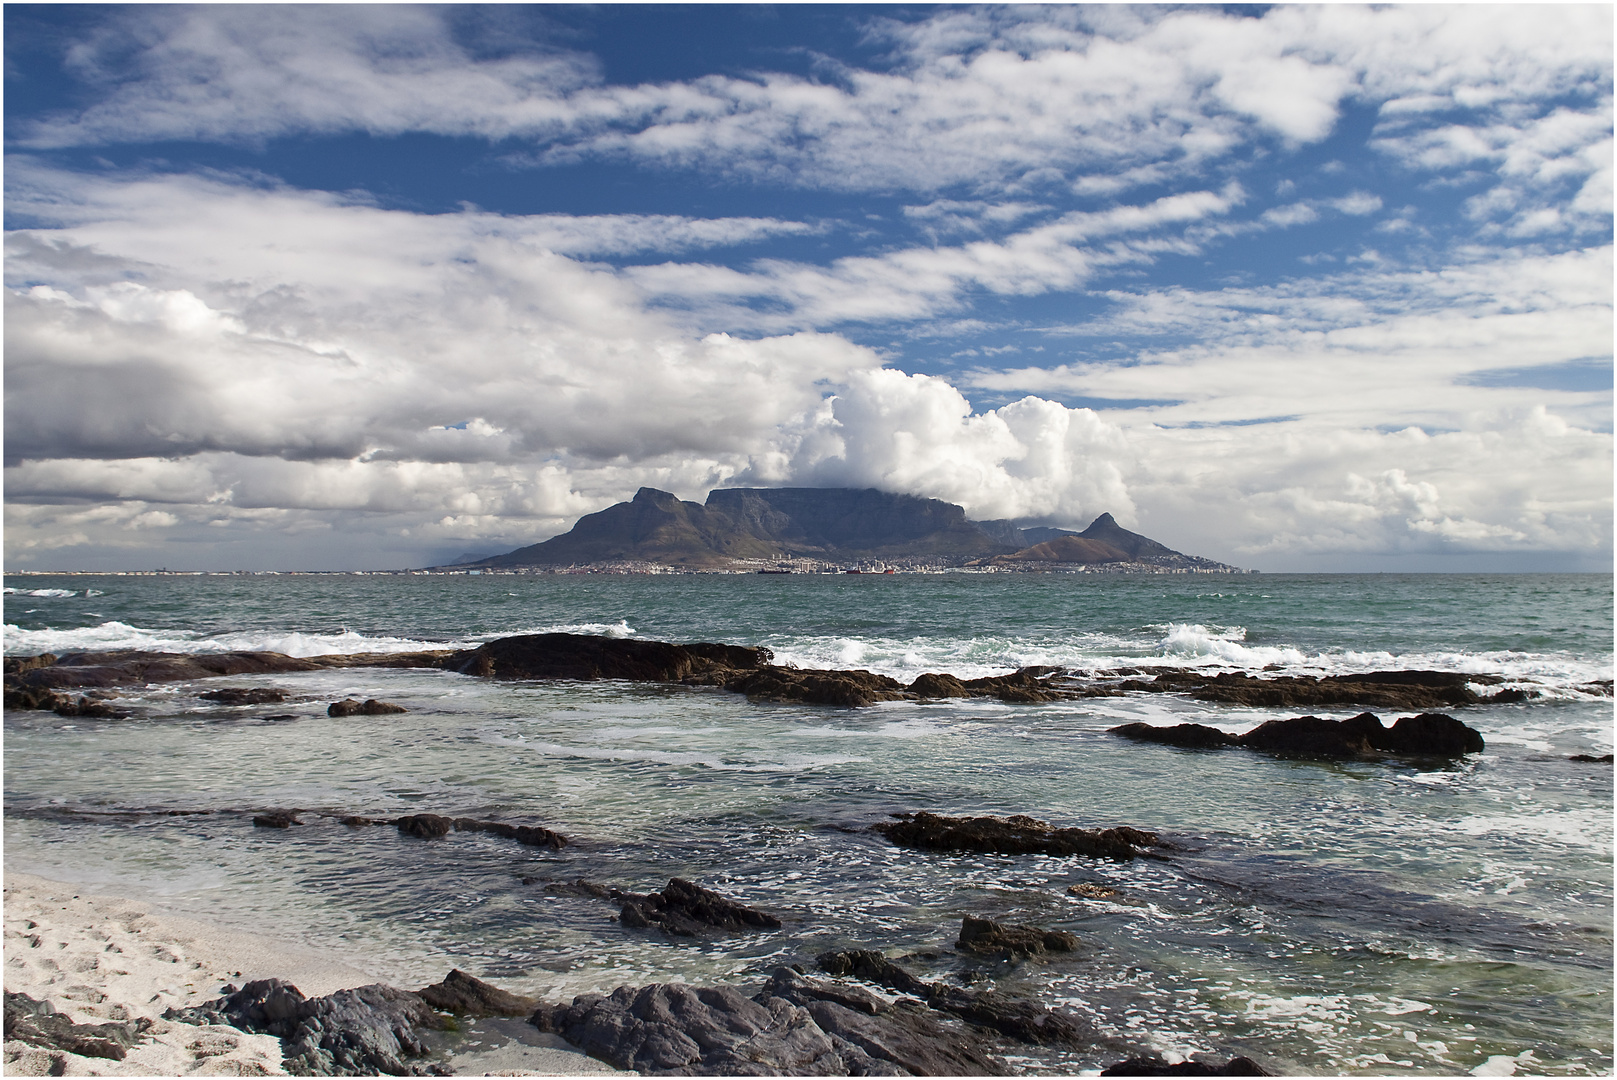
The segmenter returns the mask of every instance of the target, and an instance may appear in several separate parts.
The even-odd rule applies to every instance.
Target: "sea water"
[[[836,576],[9,576],[5,593],[6,655],[125,648],[176,651],[271,649],[297,655],[467,646],[502,635],[548,631],[765,645],[785,664],[864,668],[907,680],[926,670],[972,677],[1039,663],[1082,669],[1164,666],[1312,675],[1404,668],[1501,675],[1530,701],[1451,710],[1486,737],[1487,751],[1451,762],[1309,761],[1138,744],[1107,734],[1117,724],[1198,722],[1236,733],[1300,710],[1233,707],[1156,694],[1039,704],[973,700],[837,708],[756,703],[718,689],[624,683],[502,683],[429,670],[345,669],[212,681],[287,690],[286,703],[230,709],[197,698],[209,683],[127,688],[122,721],[5,713],[5,865],[334,950],[401,986],[422,986],[458,966],[509,989],[554,1000],[659,980],[754,987],[775,967],[846,947],[878,948],[925,978],[967,980],[1074,1010],[1095,1026],[1096,1044],[1074,1049],[1014,1047],[1016,1066],[1034,1072],[1088,1071],[1136,1052],[1250,1054],[1293,1073],[1609,1074],[1612,1058],[1612,766],[1568,759],[1613,750],[1611,576],[946,574]],[[948,814],[1030,814],[1059,825],[1149,828],[1177,845],[1168,858],[1117,863],[1075,858],[944,854],[895,848],[866,830],[891,815],[925,809]],[[643,893],[677,875],[782,917],[782,930],[721,940],[681,939],[618,925],[612,904],[550,889],[578,878]],[[548,826],[574,841],[559,852],[463,832],[432,842],[338,824],[340,814],[387,817],[423,811]],[[1015,965],[967,960],[952,949],[965,914],[1073,931],[1079,951]],[[403,704],[406,715],[328,719],[325,704],[349,696]],[[254,829],[252,811],[301,808],[304,826]],[[1084,882],[1116,891],[1102,900],[1067,892]]]

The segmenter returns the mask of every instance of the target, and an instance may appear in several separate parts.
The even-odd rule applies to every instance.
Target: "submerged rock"
[[[1015,854],[1079,855],[1124,860],[1151,853],[1146,849],[1167,847],[1156,834],[1127,827],[1102,829],[1058,828],[1028,816],[955,818],[924,812],[900,815],[896,822],[878,824],[869,828],[896,845],[933,850]]]
[[[780,920],[771,915],[746,906],[683,879],[673,878],[661,893],[637,894],[612,891],[611,897],[622,902],[620,920],[624,926],[641,928],[655,926],[673,935],[694,936],[711,932],[740,932],[781,928]]]
[[[281,811],[267,811],[253,817],[253,826],[261,828],[286,829],[295,825],[302,825],[295,812]]]
[[[373,699],[368,699],[362,703],[350,698],[331,704],[326,713],[331,717],[348,717],[358,715],[372,716],[377,715],[404,714],[408,711],[402,706]]]
[[[1009,959],[1016,959],[1043,955],[1050,952],[1070,952],[1077,949],[1079,942],[1077,936],[1065,931],[1053,931],[1031,926],[1002,924],[993,920],[964,916],[956,947],[974,953]]]

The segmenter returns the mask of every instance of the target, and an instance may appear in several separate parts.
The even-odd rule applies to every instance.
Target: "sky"
[[[1612,570],[1612,8],[1608,5],[1173,7],[5,5],[5,557],[7,569],[406,569],[539,542],[647,485],[698,501],[721,486],[859,486],[955,501],[974,517],[1081,529],[1101,513],[1179,550],[1269,572]]]

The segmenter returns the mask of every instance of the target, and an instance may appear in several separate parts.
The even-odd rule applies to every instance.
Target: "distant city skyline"
[[[129,6],[7,6],[5,556],[8,569],[400,569],[532,545],[648,485],[694,501],[723,486],[868,487],[958,502],[973,517],[1081,529],[1101,513],[1177,549],[1261,571],[1612,569],[1612,8],[1598,5],[1211,7]]]

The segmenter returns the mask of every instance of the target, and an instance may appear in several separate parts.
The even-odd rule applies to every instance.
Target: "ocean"
[[[1036,704],[980,699],[843,708],[756,703],[715,688],[615,683],[503,683],[429,670],[343,669],[211,681],[287,690],[287,703],[228,708],[198,699],[203,683],[129,689],[124,721],[11,710],[4,715],[5,866],[352,956],[399,986],[423,986],[457,966],[508,989],[554,1000],[659,980],[752,987],[776,967],[837,948],[877,948],[925,978],[970,979],[1076,1011],[1102,1036],[1095,1047],[1014,1049],[1013,1065],[1032,1074],[1089,1071],[1134,1052],[1242,1054],[1300,1073],[1609,1074],[1613,1068],[1613,766],[1569,759],[1613,751],[1613,669],[1613,592],[1611,575],[943,575],[7,576],[5,655],[130,648],[173,651],[275,650],[298,656],[470,645],[504,635],[549,631],[762,645],[801,667],[862,667],[907,681],[927,670],[974,678],[1032,664],[1308,674],[1423,668],[1501,675],[1532,699],[1449,710],[1485,735],[1487,751],[1455,761],[1313,761],[1132,743],[1106,731],[1125,722],[1202,723],[1235,733],[1300,710],[1224,706],[1160,694]],[[949,814],[1028,814],[1059,825],[1148,828],[1177,845],[1168,858],[1117,863],[1076,858],[944,854],[895,848],[866,827],[917,809]],[[656,889],[683,877],[781,917],[781,930],[720,940],[679,939],[619,925],[613,905],[548,889],[580,878],[639,893]],[[343,813],[384,818],[423,811],[546,826],[574,841],[558,852],[468,832],[429,842],[337,823]],[[963,959],[952,947],[966,914],[1072,931],[1080,950],[1015,965]],[[324,706],[343,697],[385,699],[406,715],[328,719]],[[305,826],[255,829],[252,810],[302,808]],[[1102,900],[1068,892],[1084,882],[1116,891]],[[1340,720],[1360,709],[1313,710]]]

